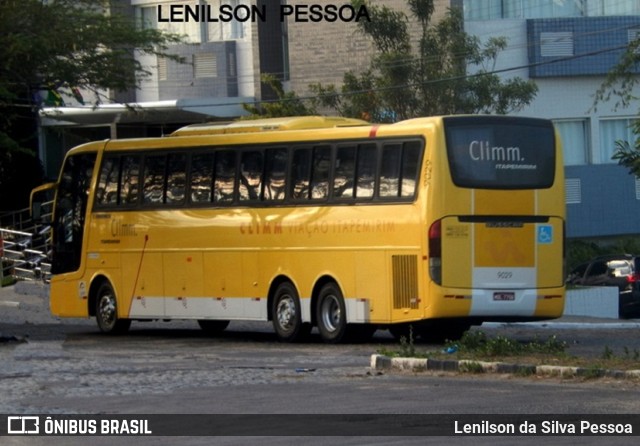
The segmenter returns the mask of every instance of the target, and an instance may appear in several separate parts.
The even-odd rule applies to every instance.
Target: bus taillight
[[[437,220],[429,227],[429,268],[431,279],[440,286],[442,282],[442,263],[441,259],[442,253],[441,220]]]
[[[626,276],[627,283],[631,284],[636,282],[640,282],[640,274],[636,273],[633,273]]]

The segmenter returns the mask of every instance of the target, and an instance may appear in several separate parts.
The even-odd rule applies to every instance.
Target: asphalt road
[[[272,426],[279,437],[243,437],[235,435],[261,435],[263,430],[250,431],[251,426],[240,426],[232,437],[135,437],[93,437],[90,444],[279,444],[300,444],[302,438],[294,437],[296,423],[319,423],[324,415],[370,414],[378,425],[393,421],[386,416],[433,414],[456,416],[463,414],[547,414],[552,421],[564,415],[591,414],[634,414],[640,419],[640,382],[605,379],[592,380],[439,373],[381,372],[369,369],[370,356],[383,348],[397,348],[397,343],[385,332],[380,332],[367,344],[325,345],[316,334],[306,343],[291,345],[277,342],[269,324],[233,323],[221,336],[209,336],[200,331],[195,322],[165,323],[134,323],[128,336],[112,337],[99,334],[93,320],[58,320],[48,315],[45,296],[15,294],[12,290],[2,289],[0,297],[0,415],[127,414],[263,414],[280,415]],[[501,334],[521,341],[555,335],[568,344],[569,354],[597,358],[607,349],[616,354],[640,351],[640,324],[632,321],[566,318],[545,324],[492,324],[479,328],[491,335]],[[442,444],[539,444],[540,437],[408,437],[390,426],[392,436],[361,437],[361,432],[328,429],[321,436],[305,437],[304,444]],[[0,438],[0,444],[88,444],[87,437],[13,437]],[[554,437],[553,444],[601,444],[602,437],[569,437]],[[613,444],[637,444],[637,438],[611,437]],[[269,417],[244,420],[248,424],[275,420]],[[427,344],[418,348],[441,348]],[[301,419],[290,414],[303,414]]]

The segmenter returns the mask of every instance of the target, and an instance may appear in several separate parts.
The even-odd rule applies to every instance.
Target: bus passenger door
[[[83,249],[83,240],[91,180],[96,159],[96,153],[84,153],[67,157],[60,179],[54,208],[53,235],[52,274],[61,274],[76,271],[80,268]]]

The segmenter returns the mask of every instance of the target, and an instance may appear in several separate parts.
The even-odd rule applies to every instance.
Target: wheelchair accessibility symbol
[[[550,225],[540,225],[537,229],[537,242],[540,244],[551,244],[553,241],[553,227]]]

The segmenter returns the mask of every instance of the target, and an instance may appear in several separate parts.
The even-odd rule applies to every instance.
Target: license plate
[[[493,295],[493,300],[496,301],[514,301],[515,299],[515,293],[513,292],[495,292]]]

